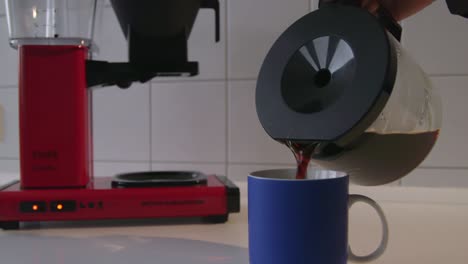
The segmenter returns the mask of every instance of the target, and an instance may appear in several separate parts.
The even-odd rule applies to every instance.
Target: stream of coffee
[[[311,143],[307,144],[295,143],[292,141],[285,141],[285,143],[293,153],[295,157],[297,164],[296,180],[297,179],[306,179],[307,177],[308,168],[316,145],[318,144],[316,143]]]

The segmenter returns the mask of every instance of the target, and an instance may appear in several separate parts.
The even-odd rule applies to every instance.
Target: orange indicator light
[[[38,205],[33,205],[32,208],[33,211],[37,211],[39,209]]]
[[[63,205],[61,204],[59,204],[55,207],[59,210],[62,210],[63,209]]]

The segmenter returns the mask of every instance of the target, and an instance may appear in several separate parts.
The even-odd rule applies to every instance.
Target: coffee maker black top
[[[198,74],[198,62],[188,62],[188,42],[197,14],[201,8],[213,9],[215,13],[215,39],[218,43],[220,36],[220,16],[218,0],[143,0],[137,1],[121,0],[110,0],[128,45],[128,52],[129,62],[113,63],[101,61],[87,61],[87,82],[89,87],[100,85],[106,86],[115,85],[126,88],[136,81],[145,82],[157,76],[193,76]]]
[[[218,41],[220,33],[219,22],[219,4],[217,0],[144,0],[146,1],[111,0],[112,6],[116,14],[122,30],[129,43],[129,61],[133,63],[155,64],[176,63],[185,63],[187,60],[187,42],[190,35],[196,18],[200,8],[210,8],[215,10],[216,14],[216,41]]]

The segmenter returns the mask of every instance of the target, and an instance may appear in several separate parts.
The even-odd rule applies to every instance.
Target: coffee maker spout
[[[145,83],[156,77],[186,77],[198,75],[198,62],[188,62],[182,65],[172,64],[157,65],[147,66],[130,63],[120,63],[101,61],[88,60],[86,63],[86,80],[88,88],[111,86],[115,85],[124,89],[129,88],[133,82]]]

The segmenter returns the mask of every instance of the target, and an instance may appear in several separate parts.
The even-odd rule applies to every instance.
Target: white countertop
[[[50,259],[45,259],[43,263],[35,257],[35,264],[76,263],[69,260],[67,253],[80,251],[82,246],[89,246],[100,252],[99,263],[121,264],[116,262],[116,251],[128,257],[136,253],[134,263],[152,263],[171,264],[175,257],[163,256],[159,253],[160,258],[154,255],[157,249],[161,250],[172,245],[176,256],[181,257],[185,251],[183,247],[198,248],[198,253],[205,257],[197,257],[200,263],[234,263],[240,259],[247,262],[248,233],[247,218],[247,187],[245,182],[238,182],[241,192],[241,213],[231,214],[228,223],[213,225],[183,220],[174,222],[165,220],[129,222],[90,222],[54,223],[38,225],[28,224],[25,229],[17,231],[0,231],[0,257],[10,254],[20,245],[23,253],[38,251],[38,244],[47,253],[53,247],[61,250],[52,252],[55,263]],[[381,204],[388,218],[390,233],[388,248],[385,255],[373,263],[414,264],[468,263],[468,189],[439,189],[396,187],[351,187],[351,193],[365,194],[373,198]],[[367,253],[377,244],[380,236],[380,228],[377,216],[373,211],[364,205],[357,205],[352,210],[350,216],[350,241],[355,253]],[[0,263],[27,263],[17,262],[12,258],[7,262],[0,261]],[[181,245],[179,250],[173,245]],[[202,250],[210,252],[203,255]],[[191,259],[192,264],[199,264]]]

